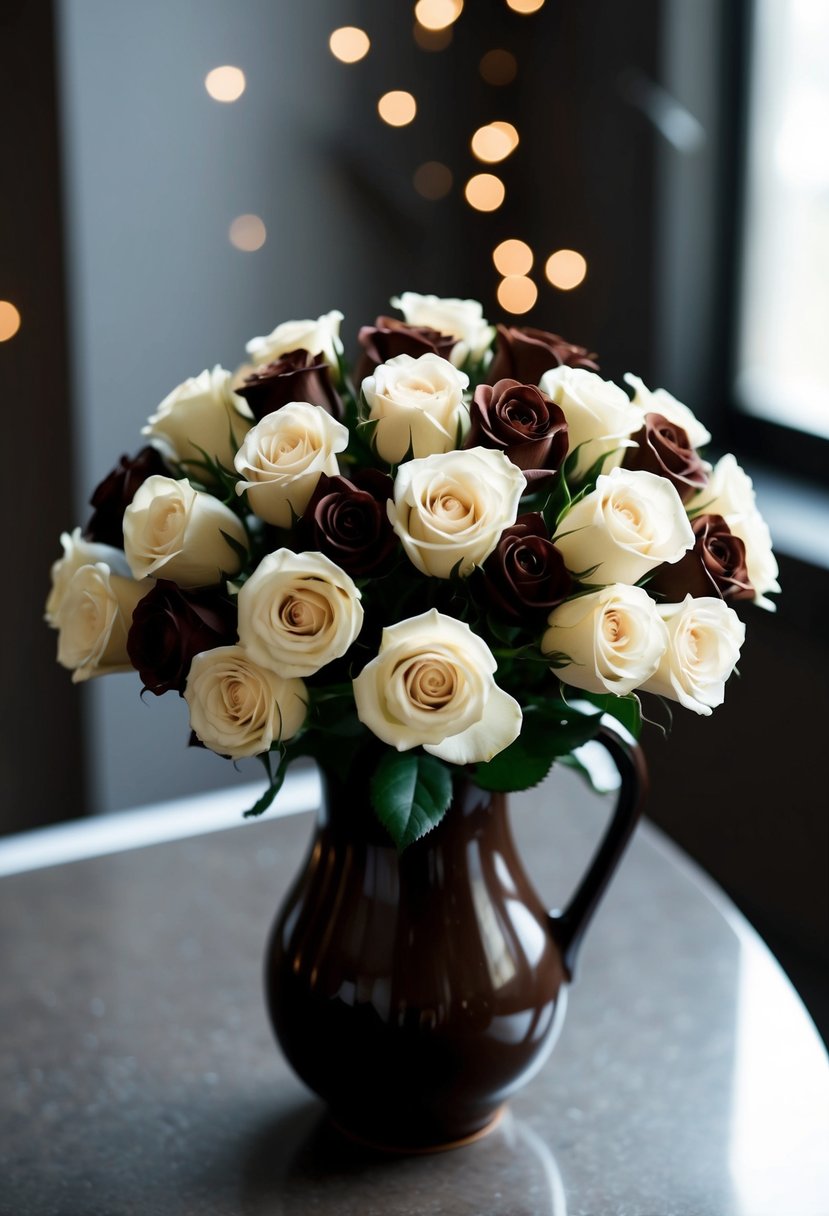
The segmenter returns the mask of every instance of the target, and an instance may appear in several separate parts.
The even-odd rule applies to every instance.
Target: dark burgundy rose
[[[169,475],[170,471],[156,448],[146,445],[133,459],[123,454],[118,464],[97,486],[90,499],[93,512],[85,528],[84,537],[88,540],[106,544],[123,549],[123,517],[126,509],[131,503],[138,489],[151,475]]]
[[[677,563],[660,565],[648,583],[648,590],[656,593],[669,603],[680,602],[689,594],[696,598],[714,596],[729,600],[754,600],[755,592],[748,576],[744,542],[733,534],[722,516],[713,514],[701,514],[691,521],[696,543]]]
[[[567,423],[562,409],[536,386],[504,378],[493,385],[479,385],[475,392],[470,410],[472,423],[465,447],[481,446],[498,449],[506,453],[510,460],[524,471],[527,481],[535,488],[544,480],[549,480],[561,467],[568,452],[569,440]]]
[[[351,477],[321,475],[297,528],[297,543],[303,549],[320,551],[353,577],[363,577],[381,572],[388,563],[396,547],[396,538],[387,514],[387,504],[393,493],[393,482],[390,476],[377,470],[365,469]]]
[[[547,617],[551,610],[566,599],[572,588],[572,580],[565,566],[563,557],[552,541],[540,514],[530,513],[519,517],[514,525],[504,531],[494,551],[483,564],[484,588],[490,606],[501,615],[515,622],[535,623]]]
[[[342,420],[343,412],[342,403],[332,383],[329,366],[321,354],[313,355],[303,349],[284,354],[277,360],[258,368],[246,378],[242,386],[236,390],[247,402],[257,422],[291,402],[306,402],[321,407],[338,420]]]
[[[146,690],[158,695],[172,690],[183,691],[193,657],[199,652],[234,643],[237,639],[237,613],[234,601],[216,588],[200,590],[182,589],[170,580],[160,580],[136,606],[127,641],[127,651],[131,662],[138,672]]]
[[[499,324],[497,328],[497,341],[495,354],[488,372],[488,380],[491,385],[504,378],[511,378],[528,383],[537,384],[546,371],[562,365],[598,372],[597,354],[581,346],[571,343],[559,335],[534,328],[510,327]]]
[[[357,337],[363,350],[356,373],[358,383],[367,376],[372,374],[376,366],[402,354],[406,354],[416,358],[427,353],[434,353],[448,360],[457,340],[454,336],[443,334],[429,327],[409,325],[391,317],[381,316],[376,319],[375,326],[362,326]]]
[[[632,437],[638,446],[626,450],[624,464],[626,469],[647,471],[664,477],[674,485],[684,502],[706,485],[708,476],[703,462],[691,444],[685,430],[656,412],[645,415],[644,427]]]

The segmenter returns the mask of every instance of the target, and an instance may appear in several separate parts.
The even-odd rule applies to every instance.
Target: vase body
[[[271,1016],[279,1042],[296,1072],[328,1105],[337,1124],[359,1138],[399,1148],[430,1147],[471,1137],[491,1122],[506,1099],[538,1069],[553,1044],[563,1013],[567,975],[546,909],[528,881],[510,834],[505,795],[487,793],[462,782],[440,826],[400,854],[372,815],[366,791],[330,786],[308,861],[277,919],[266,959],[266,986]]]

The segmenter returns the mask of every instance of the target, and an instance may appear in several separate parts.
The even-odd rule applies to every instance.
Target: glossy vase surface
[[[329,783],[311,849],[299,878],[281,908],[267,951],[265,976],[268,1004],[277,1039],[294,1070],[327,1104],[340,1129],[373,1144],[407,1150],[438,1147],[472,1137],[492,1123],[505,1101],[538,1070],[554,1044],[563,1016],[574,947],[634,824],[635,806],[621,826],[618,812],[570,908],[584,895],[576,918],[551,916],[529,882],[511,836],[505,795],[482,791],[470,782],[456,782],[453,802],[438,827],[400,854],[372,812],[366,787]],[[610,840],[612,857],[600,865],[615,823],[617,840]]]

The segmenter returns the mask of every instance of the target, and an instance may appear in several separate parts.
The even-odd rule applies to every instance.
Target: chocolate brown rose
[[[718,596],[726,600],[753,600],[755,592],[747,573],[745,546],[742,540],[733,534],[722,516],[714,514],[701,514],[691,521],[696,544],[677,563],[660,565],[648,584],[648,591],[657,593],[665,602],[678,603],[689,594],[695,598]]]
[[[321,354],[313,355],[304,350],[296,350],[282,356],[278,359],[261,367],[246,377],[243,385],[236,390],[247,402],[256,420],[261,421],[265,416],[278,410],[290,402],[305,402],[321,407],[340,422],[343,416],[342,403],[331,381],[330,367]]]
[[[535,328],[509,327],[498,324],[497,329],[497,342],[495,354],[488,373],[488,380],[490,384],[507,377],[528,383],[538,384],[544,372],[562,365],[599,372],[596,354],[581,346],[571,343],[559,335]]]
[[[200,652],[233,643],[237,637],[237,617],[235,603],[218,589],[185,590],[169,580],[159,580],[134,610],[127,641],[129,659],[143,681],[144,690],[159,695],[172,690],[183,692],[193,657]]]
[[[387,514],[387,503],[393,495],[394,484],[390,476],[375,470],[365,469],[351,477],[322,475],[297,526],[297,544],[300,549],[319,551],[352,577],[364,577],[377,574],[387,565],[396,547],[396,538]]]
[[[367,376],[371,375],[378,365],[405,353],[415,358],[427,353],[434,353],[448,360],[457,340],[450,334],[445,334],[429,327],[409,325],[391,317],[381,316],[376,319],[375,326],[362,326],[357,337],[363,350],[356,372],[356,379],[358,384]]]
[[[624,467],[633,470],[642,470],[662,476],[673,484],[684,503],[707,483],[708,477],[704,463],[691,444],[686,430],[657,413],[649,413],[645,415],[644,427],[631,437],[638,447],[626,449]]]
[[[465,446],[494,448],[503,451],[511,461],[524,471],[527,482],[538,488],[541,483],[553,477],[560,468],[568,452],[569,441],[567,424],[563,410],[536,386],[504,378],[493,385],[479,385],[475,392],[470,411],[472,424]]]
[[[516,622],[533,624],[546,620],[551,610],[566,599],[572,588],[572,581],[561,554],[551,540],[540,514],[530,513],[519,517],[514,525],[504,531],[495,549],[483,564],[483,585],[489,604],[498,614]]]
[[[124,549],[123,520],[125,510],[131,503],[139,487],[150,477],[156,475],[169,475],[170,471],[156,448],[147,445],[133,459],[123,454],[118,464],[98,485],[92,495],[90,501],[93,511],[84,531],[84,539]]]

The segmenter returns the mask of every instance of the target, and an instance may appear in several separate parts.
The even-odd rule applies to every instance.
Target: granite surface
[[[271,1038],[261,994],[261,958],[270,921],[307,847],[312,818],[302,815],[0,879],[0,1216],[211,1216],[215,1214],[409,1216],[828,1216],[829,1065],[813,1028],[784,975],[723,899],[713,898],[651,828],[641,828],[587,937],[562,1034],[551,1059],[486,1139],[457,1151],[409,1159],[374,1156],[342,1140],[326,1126],[321,1108],[287,1069]],[[514,826],[529,869],[545,899],[561,904],[601,829],[604,809],[565,773],[534,793],[514,799]]]

